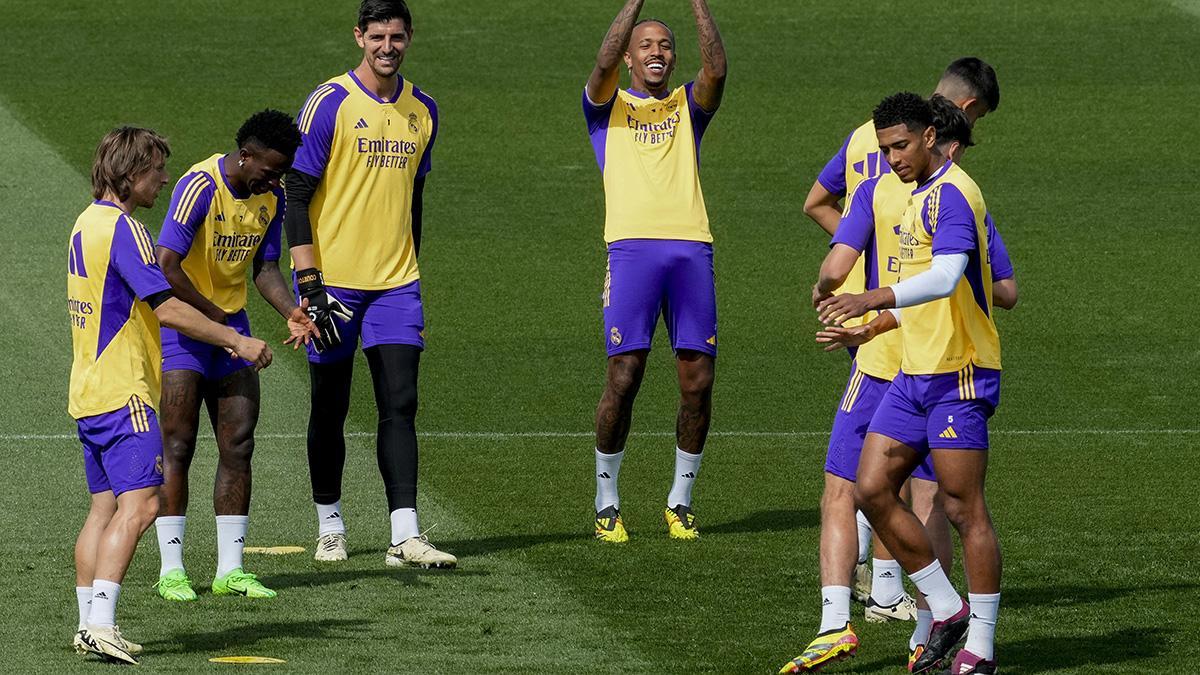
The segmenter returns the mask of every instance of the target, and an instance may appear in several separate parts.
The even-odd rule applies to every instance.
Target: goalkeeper
[[[454,567],[457,558],[434,548],[419,530],[416,506],[418,455],[416,432],[418,366],[424,345],[424,323],[417,258],[422,223],[422,196],[439,124],[435,101],[398,73],[412,38],[412,16],[402,0],[363,0],[354,33],[362,53],[359,65],[324,82],[311,93],[297,118],[303,141],[285,184],[288,206],[284,224],[296,272],[297,292],[322,335],[309,346],[311,405],[307,443],[309,468],[318,521],[317,561],[338,561],[347,559],[346,534],[341,498],[341,483],[346,451],[343,429],[349,406],[354,353],[360,337],[372,377],[378,413],[377,457],[390,513],[391,539],[384,560],[390,566]]]

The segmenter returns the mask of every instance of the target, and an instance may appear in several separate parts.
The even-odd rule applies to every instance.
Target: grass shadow
[[[425,585],[424,578],[428,576],[465,577],[489,576],[490,572],[483,570],[461,569],[447,570],[394,568],[396,569],[375,569],[357,570],[353,569],[321,570],[271,574],[269,581],[270,586],[277,590],[295,588],[318,587],[349,582],[351,590],[355,589],[358,581],[373,580],[393,581],[407,587],[420,587]]]
[[[323,639],[338,640],[351,637],[351,633],[360,632],[374,621],[369,619],[323,619],[319,620],[282,622],[248,622],[242,625],[232,626],[218,631],[202,633],[187,631],[176,633],[167,638],[146,642],[147,652],[158,654],[173,654],[210,653],[236,648],[247,648],[265,640],[302,636],[307,640],[319,640]]]
[[[539,545],[584,541],[588,541],[590,533],[585,529],[577,532],[533,534],[515,534],[456,540],[444,542],[446,550],[451,551],[456,555],[462,557],[481,556],[531,548]]]
[[[819,509],[773,509],[754,512],[740,519],[700,528],[702,535],[721,534],[735,534],[791,531],[819,526],[820,518]]]
[[[1130,587],[1116,587],[1069,585],[1061,585],[1033,587],[1002,588],[1003,606],[1014,608],[1040,607],[1051,608],[1106,602],[1139,593],[1156,592],[1194,592],[1200,588],[1200,584],[1173,583]]]

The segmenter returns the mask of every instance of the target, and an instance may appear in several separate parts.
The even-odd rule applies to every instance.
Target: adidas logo
[[[225,218],[223,213],[218,213],[215,219],[218,222],[224,222]]]
[[[956,439],[959,437],[951,425],[945,429],[940,435],[939,433],[939,438],[946,439]]]
[[[94,599],[103,599],[107,600],[109,598],[108,597],[105,592],[102,591],[96,594],[95,593]]]
[[[695,478],[695,476],[694,472],[689,472],[681,476],[684,478],[691,479]]]
[[[832,604],[832,600],[828,598],[825,598],[822,604],[822,606],[827,606]]]
[[[244,537],[239,537],[233,542],[236,543],[244,543]]]
[[[879,575],[881,577],[879,578],[890,579],[895,578],[893,573],[889,570],[890,571],[886,571]]]
[[[365,120],[361,117],[355,125],[354,129],[365,129],[369,127]]]
[[[600,472],[602,473],[598,474],[598,478],[606,479],[610,479],[611,475],[606,472]]]
[[[174,537],[168,541],[166,545],[181,545],[182,543],[179,537]]]
[[[327,521],[329,519],[340,519],[341,517],[340,513],[336,511],[326,517]]]

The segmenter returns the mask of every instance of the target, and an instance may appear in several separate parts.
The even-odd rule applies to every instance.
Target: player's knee
[[[195,448],[195,434],[185,430],[171,430],[163,433],[163,447],[164,461],[169,464],[186,466],[190,464]]]
[[[888,501],[894,499],[884,484],[878,481],[860,478],[853,487],[853,499],[856,508],[870,515],[880,513],[887,508]]]
[[[622,399],[635,395],[641,383],[643,371],[639,364],[634,360],[615,356],[609,367],[606,388],[609,395]]]
[[[942,493],[940,504],[947,518],[960,532],[978,526],[986,525],[990,518],[982,495],[961,496]]]
[[[248,470],[255,447],[252,427],[245,429],[239,429],[230,434],[221,445],[220,462],[227,468],[240,471]]]
[[[415,383],[406,383],[402,385],[389,388],[378,402],[380,419],[415,419],[418,407],[418,398]]]
[[[155,520],[159,514],[161,502],[161,490],[153,489],[139,495],[137,499],[123,501],[119,506],[116,513],[116,518],[124,521],[129,528],[136,528],[139,533],[145,531]]]

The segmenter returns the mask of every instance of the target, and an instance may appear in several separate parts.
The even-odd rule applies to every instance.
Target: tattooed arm
[[[727,68],[726,53],[717,27],[705,0],[691,0],[692,8],[697,24],[702,64],[702,68],[696,78],[693,93],[694,101],[707,112],[715,112],[720,105],[725,83]]]
[[[619,81],[619,66],[626,51],[632,30],[645,0],[627,0],[623,8],[611,25],[598,53],[595,66],[588,80],[586,90],[589,100],[596,104],[601,104],[610,100],[616,92]]]

